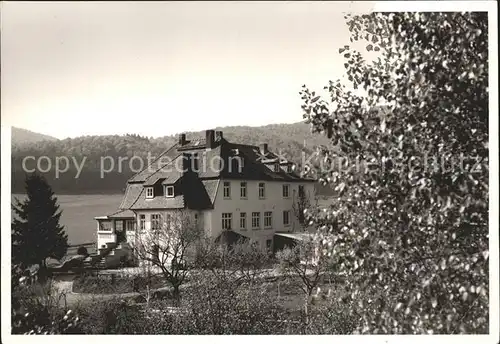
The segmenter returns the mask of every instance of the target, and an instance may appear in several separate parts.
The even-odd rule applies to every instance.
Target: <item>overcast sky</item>
[[[61,138],[83,135],[137,133],[142,135],[157,136],[227,125],[261,125],[273,123],[290,123],[302,120],[299,92],[302,83],[319,90],[330,80],[342,76],[344,62],[337,49],[350,42],[343,14],[352,11],[369,13],[373,6],[369,3],[299,2],[260,3],[216,2],[128,3],[108,2],[29,3],[3,2],[1,11],[2,27],[1,46],[2,58],[1,89],[2,123],[24,128]]]

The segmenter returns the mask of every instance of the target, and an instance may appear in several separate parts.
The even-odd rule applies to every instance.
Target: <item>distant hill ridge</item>
[[[95,193],[111,193],[122,192],[127,180],[134,174],[125,166],[122,172],[110,172],[101,179],[100,170],[101,157],[126,157],[139,156],[145,158],[149,154],[156,156],[170,147],[178,140],[177,134],[155,138],[142,136],[136,134],[118,135],[83,136],[59,140],[50,136],[34,133],[27,130],[16,128],[16,136],[13,127],[12,164],[13,168],[12,179],[12,192],[22,192],[25,173],[21,167],[23,158],[27,156],[47,156],[51,158],[64,156],[81,161],[85,157],[86,161],[79,178],[75,179],[76,171],[73,166],[65,173],[56,178],[53,170],[44,174],[49,183],[53,186],[54,192],[72,194]],[[302,151],[311,152],[318,145],[328,144],[328,139],[323,135],[311,133],[309,125],[301,122],[289,124],[272,124],[258,127],[238,126],[218,127],[214,129],[223,131],[224,138],[232,142],[257,145],[261,143],[268,143],[270,151],[279,151],[290,160],[300,163]],[[187,139],[204,137],[204,131],[197,132],[186,132]],[[17,133],[25,131],[30,139],[21,139]]]

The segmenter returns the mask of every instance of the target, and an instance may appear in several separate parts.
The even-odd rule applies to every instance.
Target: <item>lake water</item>
[[[113,212],[117,211],[123,196],[121,195],[59,195],[57,197],[62,213],[60,223],[64,225],[68,236],[69,245],[76,245],[84,243],[96,241],[96,232],[97,224],[93,217],[107,215]],[[25,195],[13,195],[12,198],[17,197],[24,200]]]

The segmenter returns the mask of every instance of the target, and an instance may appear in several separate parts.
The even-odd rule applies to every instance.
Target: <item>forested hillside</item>
[[[117,165],[112,172],[107,173],[101,178],[101,157],[111,157],[106,162],[105,168],[109,168],[110,161],[114,160],[118,164],[118,158],[138,156],[146,160],[149,152],[152,157],[157,156],[175,143],[178,135],[173,135],[156,138],[150,138],[132,134],[127,135],[85,136],[54,141],[49,139],[32,143],[13,143],[12,150],[12,193],[23,192],[25,173],[22,166],[23,157],[32,156],[36,158],[46,156],[51,160],[52,168],[44,174],[50,184],[57,193],[73,194],[94,193],[119,193],[123,191],[127,180],[135,173],[130,168],[129,161],[125,159],[120,172]],[[309,125],[302,123],[276,124],[259,127],[238,126],[232,127],[219,127],[214,129],[222,130],[226,139],[233,142],[249,144],[257,144],[267,142],[272,151],[281,150],[290,160],[300,163],[303,149],[309,154],[318,145],[325,144],[327,140],[324,136],[317,134],[311,134]],[[56,157],[67,157],[70,162],[68,170],[56,176],[54,166]],[[187,134],[187,139],[204,137],[204,132],[192,132]],[[84,160],[83,167],[79,176],[75,178],[78,172],[75,162],[80,166]],[[42,170],[48,169],[48,160],[41,161]],[[30,169],[35,168],[35,162],[31,159],[27,164]],[[60,169],[65,170],[65,162],[61,160]],[[133,168],[139,165],[135,164]]]

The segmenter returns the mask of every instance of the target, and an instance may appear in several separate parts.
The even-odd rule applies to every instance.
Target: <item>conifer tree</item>
[[[67,253],[68,239],[63,226],[59,223],[61,213],[57,200],[51,188],[42,176],[34,174],[26,177],[25,181],[27,197],[23,202],[16,198],[12,206],[14,213],[14,218],[12,224],[12,263],[26,266],[37,264],[41,267],[45,267],[45,262],[48,257],[60,259]]]

